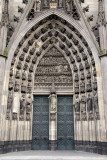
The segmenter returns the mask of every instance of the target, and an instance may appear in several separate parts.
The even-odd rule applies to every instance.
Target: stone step
[[[4,154],[0,155],[0,160],[107,160],[107,155],[102,155],[91,153],[84,152],[80,151],[24,151],[22,152],[17,152]]]

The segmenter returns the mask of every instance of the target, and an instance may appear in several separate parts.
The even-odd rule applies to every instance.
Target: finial
[[[53,81],[52,84],[51,94],[55,94],[56,93],[55,89],[55,85]]]

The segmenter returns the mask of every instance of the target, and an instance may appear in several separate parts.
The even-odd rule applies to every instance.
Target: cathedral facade
[[[17,0],[1,0],[0,5],[0,153],[29,150],[74,150],[90,152],[101,154],[107,154],[107,70],[107,0]]]

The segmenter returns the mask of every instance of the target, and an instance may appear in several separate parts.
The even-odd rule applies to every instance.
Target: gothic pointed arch
[[[69,67],[61,65],[65,70],[70,67],[72,71],[72,92],[74,92],[75,115],[75,119],[79,121],[81,120],[85,121],[89,120],[94,119],[94,115],[96,115],[96,119],[99,119],[98,95],[97,90],[97,81],[96,77],[97,75],[94,57],[92,52],[87,42],[81,33],[71,24],[62,18],[54,14],[52,14],[32,26],[19,43],[16,50],[15,50],[13,58],[11,63],[10,76],[8,93],[7,116],[8,119],[14,118],[16,115],[16,118],[22,119],[30,120],[32,116],[31,109],[32,105],[27,101],[31,101],[34,90],[35,77],[37,81],[36,73],[38,76],[38,70],[46,73],[47,71],[40,67],[43,55],[48,53],[50,47],[53,50],[52,46],[57,46],[55,52],[53,55],[58,53],[58,51],[64,55],[69,63]],[[25,112],[25,105],[28,109],[28,113],[26,109],[26,115],[24,118]],[[53,61],[55,59],[50,57],[51,61],[49,59],[49,62]],[[42,79],[46,76],[41,75]],[[94,102],[92,106],[89,104]],[[60,71],[59,63],[55,67],[58,65]],[[48,70],[52,68],[49,66]],[[18,101],[17,105],[14,104]],[[70,72],[68,78],[70,78]],[[48,82],[47,76],[46,78],[47,82]],[[67,88],[67,82],[65,86]],[[48,59],[46,57],[46,62]],[[38,81],[43,81],[39,79]],[[37,66],[37,73],[36,71]],[[54,80],[57,81],[57,79]]]

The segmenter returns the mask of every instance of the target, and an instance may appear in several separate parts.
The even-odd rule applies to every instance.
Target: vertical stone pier
[[[52,87],[51,93],[49,97],[50,103],[50,110],[49,115],[50,113],[49,118],[49,149],[52,150],[56,150],[57,148],[57,97],[55,91],[54,84],[53,82]]]

